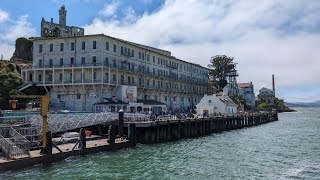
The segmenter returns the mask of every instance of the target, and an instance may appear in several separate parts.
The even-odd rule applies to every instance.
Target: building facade
[[[198,115],[205,115],[203,116],[209,115],[211,116],[215,114],[232,115],[236,114],[238,105],[235,104],[230,97],[229,97],[225,94],[217,94],[207,95],[205,94],[204,96],[196,106],[196,110]]]
[[[101,34],[94,35],[59,37],[33,38],[33,63],[31,68],[22,69],[22,77],[24,85],[21,89],[25,89],[32,85],[43,86],[51,97],[51,106],[56,107],[61,107],[75,111],[93,111],[93,104],[101,102],[106,98],[111,98],[115,96],[125,102],[136,102],[139,100],[155,100],[167,105],[167,111],[183,110],[187,111],[195,108],[195,106],[208,91],[209,86],[208,81],[208,69],[197,64],[187,62],[173,57],[169,51],[154,48],[130,42]],[[129,92],[136,88],[136,98],[134,94]],[[124,94],[123,86],[129,87]]]
[[[274,92],[270,89],[263,87],[263,88],[259,90],[259,93],[257,97],[258,99],[258,101],[263,102],[269,105],[272,105],[273,104],[275,99]]]
[[[52,17],[50,22],[44,20],[46,19],[42,18],[41,23],[41,37],[59,37],[78,36],[83,36],[84,34],[84,29],[79,27],[71,26],[67,26],[66,24],[67,16],[67,12],[64,5],[59,10],[59,23],[54,23]]]
[[[246,101],[247,105],[252,106],[250,107],[255,107],[256,105],[255,98],[254,87],[252,83],[252,82],[248,83],[238,83],[237,86],[238,84],[239,95],[241,95]]]

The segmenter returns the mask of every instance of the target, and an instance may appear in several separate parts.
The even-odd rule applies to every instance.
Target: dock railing
[[[10,137],[6,138],[0,134],[0,147],[5,154],[11,159],[24,156],[30,156],[29,151],[30,153],[30,142],[13,128],[11,127],[10,126],[9,133]],[[1,128],[0,131],[2,131]]]

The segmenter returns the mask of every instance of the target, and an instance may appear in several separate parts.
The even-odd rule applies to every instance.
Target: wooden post
[[[181,137],[181,122],[182,121],[178,120],[178,124],[177,133],[177,139],[180,139]]]
[[[118,134],[121,138],[123,135],[123,131],[124,117],[124,112],[121,108],[121,110],[119,110],[119,114],[118,127]]]
[[[112,148],[112,151],[115,151],[115,127],[112,125],[109,126],[108,135],[108,141],[110,144]]]
[[[128,127],[128,136],[129,140],[134,147],[136,144],[136,125],[134,123],[130,123]]]
[[[45,149],[45,151],[44,149],[46,155],[52,155],[52,149],[53,145],[52,140],[52,135],[51,131],[48,131],[46,134],[47,141],[45,142],[47,143]]]
[[[155,122],[157,123],[156,128],[156,141],[157,143],[160,142],[160,130],[159,121]]]
[[[167,123],[168,123],[167,128],[167,140],[170,141],[171,139],[171,133],[170,120],[168,120]]]
[[[82,155],[86,154],[85,153],[86,145],[86,138],[85,131],[82,127],[80,130],[80,145],[79,143],[80,147],[79,153]]]

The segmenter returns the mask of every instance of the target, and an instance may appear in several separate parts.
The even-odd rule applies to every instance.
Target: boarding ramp
[[[0,148],[4,154],[5,153],[10,159],[12,159],[25,156],[30,156],[29,151],[30,153],[30,141],[29,141],[23,136],[14,129],[15,128],[10,127],[8,128],[4,128],[0,129]],[[2,134],[8,135],[5,137]]]
[[[68,131],[85,127],[101,124],[118,120],[118,113],[85,113],[83,114],[49,114],[47,120],[48,124],[48,128],[47,129],[53,133],[62,132]],[[26,123],[31,124],[31,126],[38,127],[39,129],[39,133],[43,132],[42,131],[42,116],[38,115],[33,115],[31,116],[27,116],[26,119]]]

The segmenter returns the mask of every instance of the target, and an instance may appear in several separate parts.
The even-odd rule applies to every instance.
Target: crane
[[[13,95],[12,98],[17,98],[34,99],[40,99],[40,104],[41,108],[40,109],[40,113],[42,117],[42,146],[41,146],[43,150],[45,150],[47,142],[47,136],[46,138],[47,128],[47,123],[48,107],[50,100],[50,96],[40,95]],[[12,101],[10,102],[16,103],[16,101]]]

